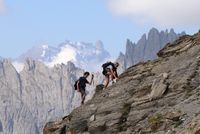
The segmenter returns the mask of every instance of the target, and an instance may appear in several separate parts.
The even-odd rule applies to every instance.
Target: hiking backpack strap
[[[74,86],[74,90],[77,90],[77,84],[79,80],[79,79],[75,81]]]

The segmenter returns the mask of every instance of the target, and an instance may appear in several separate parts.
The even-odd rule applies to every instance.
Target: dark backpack
[[[111,62],[107,62],[102,65],[103,70],[107,70],[106,69],[108,66],[114,64]]]
[[[74,90],[77,90],[77,84],[79,80],[76,80],[74,86]]]

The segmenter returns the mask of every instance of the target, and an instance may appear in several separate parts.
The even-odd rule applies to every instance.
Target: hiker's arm
[[[113,70],[111,68],[111,72],[115,79],[117,79],[118,78]]]
[[[114,71],[114,73],[116,77],[117,78],[118,78],[118,74],[117,71]]]
[[[93,73],[90,81],[90,82],[87,84],[92,85],[93,80],[94,76]]]
[[[115,70],[114,72],[113,69],[116,68],[114,64],[112,62],[112,67],[111,72],[115,79],[119,78],[118,77],[117,71]]]
[[[77,85],[77,91],[80,92],[79,83],[79,82],[78,80],[76,87]]]

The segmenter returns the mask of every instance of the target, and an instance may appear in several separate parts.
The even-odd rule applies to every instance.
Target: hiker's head
[[[116,68],[120,65],[119,64],[118,62],[115,62],[114,65]]]
[[[86,78],[91,74],[89,72],[85,72],[84,74],[84,78],[85,76]]]

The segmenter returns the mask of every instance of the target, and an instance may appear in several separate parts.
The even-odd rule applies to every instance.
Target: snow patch
[[[24,66],[24,64],[19,62],[18,62],[14,61],[16,62],[12,62],[13,65],[18,73],[19,73],[23,70]]]
[[[42,45],[43,50],[44,49],[48,49],[48,45]]]
[[[70,61],[73,62],[77,67],[90,71],[95,71],[98,69],[101,69],[101,67],[99,67],[97,68],[96,65],[100,65],[104,62],[109,58],[110,58],[110,54],[105,50],[101,41],[98,41],[96,44],[83,42],[79,42],[65,41],[65,42],[58,45],[58,47],[53,47],[45,44],[40,46],[41,47],[36,47],[36,49],[29,50],[24,56],[23,54],[24,59],[27,57],[29,57],[35,60],[37,60],[41,61],[47,65],[49,67],[54,67],[54,65],[61,64],[68,64],[66,63]]]
[[[48,45],[42,45],[43,51],[41,57],[44,57],[46,53],[46,49],[48,49]]]
[[[66,64],[69,60],[70,61],[76,62],[76,51],[72,46],[66,45],[63,47],[62,47],[60,52],[54,57],[53,56],[52,62],[46,64],[51,67],[52,67],[57,64],[62,64],[62,63]]]

